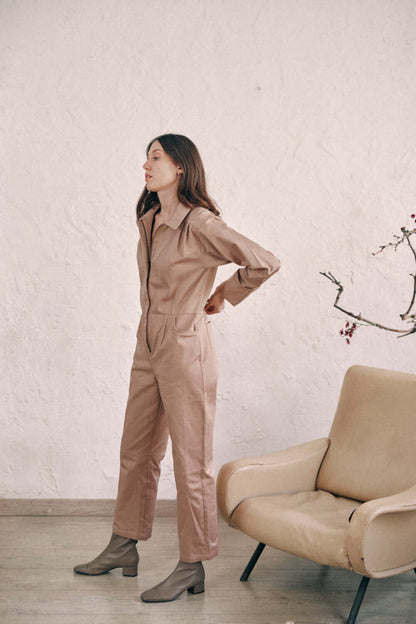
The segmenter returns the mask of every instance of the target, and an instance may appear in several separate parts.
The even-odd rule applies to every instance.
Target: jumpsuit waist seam
[[[158,312],[153,312],[149,311],[147,315],[167,316],[178,316],[183,315],[200,314],[204,313],[204,312],[203,308],[199,310],[187,312],[174,312],[170,313]]]

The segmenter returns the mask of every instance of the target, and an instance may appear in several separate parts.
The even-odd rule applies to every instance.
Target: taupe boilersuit
[[[159,226],[153,235],[153,224],[157,208],[153,208],[137,221],[140,232],[138,247],[138,264],[141,284],[140,297],[142,312],[137,333],[137,342],[133,360],[120,454],[120,475],[113,529],[116,534],[140,540],[147,540],[151,535],[161,460],[165,454],[169,433],[171,437],[177,495],[177,513],[180,559],[189,562],[211,559],[217,554],[217,526],[215,484],[212,462],[213,433],[216,399],[217,364],[209,318],[203,310],[211,291],[218,266],[232,262],[242,267],[223,283],[225,299],[235,306],[279,269],[280,263],[273,254],[227,226],[223,220],[204,208],[188,208],[180,203],[169,222]]]

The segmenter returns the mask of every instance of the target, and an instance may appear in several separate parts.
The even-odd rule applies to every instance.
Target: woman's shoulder
[[[199,230],[201,228],[212,223],[217,222],[222,224],[224,223],[223,219],[219,216],[215,215],[212,211],[203,207],[199,206],[191,209],[188,220],[189,224]]]

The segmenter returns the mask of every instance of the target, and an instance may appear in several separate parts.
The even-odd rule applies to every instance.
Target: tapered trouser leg
[[[172,316],[150,315],[149,330],[150,352],[146,347],[143,335],[139,335],[133,363],[120,455],[120,475],[113,529],[115,533],[140,540],[150,538],[161,461],[165,453],[169,432],[171,437],[177,495],[177,516],[180,560],[190,562],[211,559],[217,555],[217,520],[215,482],[212,461],[212,453],[216,398],[217,364],[209,325],[204,322],[198,326],[198,331],[184,332],[175,329]]]
[[[217,365],[209,323],[201,322],[197,332],[183,335],[179,331],[173,333],[169,340],[169,331],[164,336],[164,346],[169,345],[170,357],[160,357],[155,364],[162,400],[165,407],[172,444],[172,450],[177,491],[177,517],[180,557],[183,562],[190,562],[211,559],[218,554],[216,497],[215,480],[213,465],[213,439],[216,401]]]
[[[117,534],[139,540],[146,540],[151,536],[161,461],[165,455],[168,439],[168,429],[166,416],[160,396],[157,381],[140,337],[136,345],[131,372],[129,390],[120,450],[120,469],[118,491],[113,526],[113,531]]]

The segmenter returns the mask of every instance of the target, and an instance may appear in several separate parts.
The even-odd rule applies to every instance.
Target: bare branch
[[[416,314],[410,315],[409,314],[415,302],[416,296],[416,274],[410,274],[414,281],[413,292],[412,298],[409,306],[406,312],[405,313],[400,315],[401,319],[404,320],[408,318],[416,318]]]
[[[411,300],[408,308],[405,313],[399,315],[401,320],[413,324],[413,328],[404,330],[389,327],[362,317],[361,313],[357,314],[347,310],[339,305],[340,298],[344,290],[344,288],[339,280],[338,280],[329,272],[327,273],[321,272],[321,274],[337,286],[337,295],[334,303],[334,307],[346,314],[346,315],[359,321],[363,324],[377,327],[384,330],[400,334],[398,337],[402,337],[407,336],[416,332],[416,314],[409,314],[416,302],[416,274],[410,274],[413,279],[413,290]],[[416,228],[409,230],[404,227],[401,228],[402,236],[393,235],[395,241],[380,246],[378,251],[372,253],[373,257],[378,254],[391,247],[396,251],[399,245],[405,242],[407,243],[416,263],[416,250],[410,239],[411,235],[416,234]],[[411,218],[416,221],[416,215],[412,213]],[[340,334],[345,336],[345,330],[341,330]],[[350,329],[349,337],[353,334]],[[349,344],[349,338],[346,342]],[[354,325],[354,332],[356,328]]]
[[[406,230],[405,228],[401,228],[401,230],[413,254],[416,263],[416,251],[411,242],[410,241],[410,236],[415,233],[416,233],[416,229],[414,229],[411,231]]]
[[[409,331],[408,329],[405,330],[388,327],[379,323],[370,320],[362,316],[361,313],[357,314],[353,312],[347,310],[341,307],[338,303],[343,292],[344,288],[339,280],[338,280],[329,272],[327,273],[321,272],[319,273],[328,279],[337,286],[338,292],[334,303],[334,307],[346,314],[348,316],[368,325],[374,326],[384,330],[405,335],[408,335],[416,332],[416,326]]]
[[[379,251],[372,253],[373,257],[387,248],[393,246],[396,252],[398,245],[406,241],[409,246],[414,258],[416,263],[416,250],[413,246],[410,240],[411,236],[416,233],[416,227],[412,230],[402,227],[401,229],[402,237],[395,235],[396,241],[395,243],[389,243],[385,245],[379,247]],[[416,294],[416,277],[411,274],[414,279],[413,290],[411,301],[409,307],[405,313],[400,315],[401,320],[405,320],[411,318],[415,318],[412,316],[408,316],[415,302]]]
[[[416,261],[416,253],[411,244],[409,238],[411,235],[416,233],[416,227],[412,230],[408,230],[402,226],[401,230],[404,236],[392,235],[397,240],[394,242],[390,242],[384,245],[379,246],[379,250],[376,252],[372,252],[373,257],[374,256],[380,253],[385,249],[390,247],[394,247],[395,252],[398,246],[404,242],[407,241],[410,246],[412,250]]]

